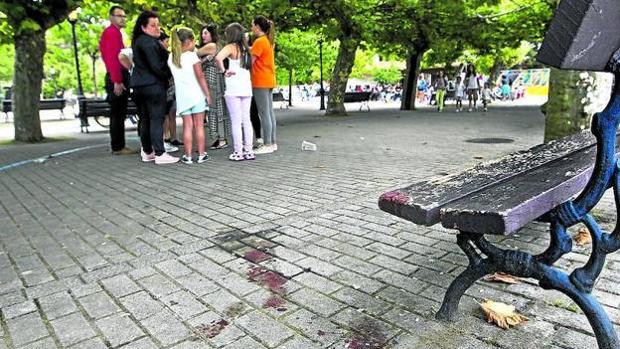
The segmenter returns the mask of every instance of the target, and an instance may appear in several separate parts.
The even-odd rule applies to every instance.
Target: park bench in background
[[[39,110],[60,110],[61,114],[61,119],[64,119],[64,109],[66,106],[66,100],[61,98],[56,99],[43,99],[39,101]],[[2,112],[5,113],[5,121],[8,122],[9,118],[8,113],[12,111],[12,100],[8,99],[4,99],[6,100],[2,100]]]
[[[581,309],[591,324],[600,349],[620,349],[620,342],[608,315],[591,292],[602,270],[607,255],[620,249],[620,228],[611,233],[605,232],[589,212],[599,201],[607,189],[613,188],[617,207],[620,200],[620,165],[618,161],[618,127],[620,120],[620,23],[616,20],[620,15],[620,2],[597,0],[586,2],[579,0],[564,0],[560,3],[538,56],[539,61],[560,68],[614,72],[616,84],[607,108],[593,117],[591,130],[597,139],[586,133],[578,134],[493,161],[479,165],[472,169],[440,179],[426,181],[383,194],[378,201],[382,210],[418,224],[430,226],[440,222],[445,228],[458,230],[456,242],[468,258],[470,264],[449,286],[437,315],[438,319],[455,321],[459,302],[463,294],[478,280],[489,273],[504,272],[515,276],[537,279],[542,289],[553,289],[568,295]],[[499,248],[485,238],[486,234],[512,234],[527,224],[538,219],[549,223],[550,243],[545,251],[537,255],[522,251]],[[569,273],[553,266],[561,257],[572,251],[572,239],[566,229],[579,223],[585,224],[592,239],[592,250],[588,262]]]
[[[370,99],[371,92],[346,92],[344,98],[344,103],[354,103],[356,102],[361,103],[360,106],[359,110],[361,111],[364,107],[367,108],[367,111],[370,111],[369,103]]]
[[[280,102],[280,109],[286,108],[287,110],[289,107],[289,100],[285,98],[282,92],[276,92],[274,93],[273,94],[273,102]]]
[[[81,120],[81,132],[89,133],[88,126],[89,128],[88,117],[93,117],[97,123],[103,127],[108,128],[109,126],[110,107],[108,102],[104,99],[98,98],[79,98],[79,113],[75,116]],[[134,125],[137,125],[138,121],[137,117],[138,113],[135,103],[129,98],[127,112],[127,116]]]

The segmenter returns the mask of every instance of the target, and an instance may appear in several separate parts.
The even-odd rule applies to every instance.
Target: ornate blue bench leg
[[[607,189],[613,186],[615,198],[616,208],[620,217],[620,165],[616,156],[616,135],[620,118],[620,79],[616,74],[616,86],[610,102],[604,111],[594,116],[591,130],[597,139],[597,156],[593,173],[585,188],[577,198],[562,204],[549,213],[550,224],[550,246],[537,257],[525,252],[501,249],[488,242],[483,235],[461,232],[457,238],[457,243],[469,259],[469,266],[450,285],[437,316],[440,320],[455,320],[457,313],[458,304],[464,292],[483,276],[498,271],[516,276],[537,279],[541,288],[558,290],[568,296],[581,308],[591,325],[600,349],[620,349],[620,342],[612,324],[604,309],[591,293],[594,285],[603,268],[606,256],[620,249],[620,218],[611,234],[603,231],[589,211],[597,204]],[[587,263],[581,267],[574,270],[570,275],[552,265],[572,249],[572,241],[565,229],[579,223],[585,224],[592,237],[592,252]]]

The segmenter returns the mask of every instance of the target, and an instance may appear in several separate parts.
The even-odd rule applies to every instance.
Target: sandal
[[[233,152],[233,153],[229,155],[229,160],[234,161],[241,161],[245,160],[244,156],[240,153],[236,152]]]
[[[210,145],[210,149],[218,149],[217,147],[219,146],[220,142],[219,140],[215,140],[211,146]]]
[[[255,160],[256,158],[253,152],[251,151],[243,151],[243,158],[246,160]]]

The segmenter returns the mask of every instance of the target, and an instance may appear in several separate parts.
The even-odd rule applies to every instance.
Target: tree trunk
[[[417,89],[417,78],[419,74],[420,63],[425,52],[425,50],[417,50],[410,53],[407,59],[406,66],[406,74],[403,85],[401,104],[400,110],[415,110],[415,105]]]
[[[587,92],[587,82],[584,84],[584,79],[580,78],[580,74],[587,74],[593,77],[595,75],[576,71],[564,71],[552,68],[550,73],[549,100],[546,105],[545,110],[545,126],[544,141],[548,142],[583,130],[590,126],[591,115],[585,109],[588,103]]]
[[[42,85],[44,56],[46,50],[45,35],[45,31],[41,30],[28,32],[24,34],[15,34],[14,39],[15,51],[14,66],[13,89],[13,104],[15,141],[35,142],[43,141],[39,111],[39,102]]]
[[[289,98],[288,105],[291,106],[292,106],[292,85],[293,69],[289,69],[289,93],[288,100]]]
[[[338,55],[331,78],[328,100],[326,111],[326,115],[346,115],[346,111],[344,105],[344,97],[349,76],[353,66],[356,52],[361,40],[358,36],[353,36],[343,35],[339,38],[340,42]]]

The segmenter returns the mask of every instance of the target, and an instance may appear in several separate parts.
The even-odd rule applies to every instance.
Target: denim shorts
[[[209,110],[208,109],[205,99],[192,107],[186,110],[179,113],[180,115],[184,116],[188,116],[194,114],[205,112],[205,110]]]

